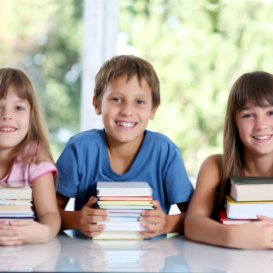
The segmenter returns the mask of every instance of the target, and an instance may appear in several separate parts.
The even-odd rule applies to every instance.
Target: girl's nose
[[[12,115],[11,112],[6,109],[2,109],[1,113],[0,114],[0,118],[3,120],[8,120],[12,119]]]
[[[255,129],[258,130],[263,130],[268,128],[268,125],[264,117],[259,117],[259,115],[256,119],[255,125]]]

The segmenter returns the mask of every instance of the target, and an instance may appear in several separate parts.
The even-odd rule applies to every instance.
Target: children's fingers
[[[94,225],[89,225],[89,227],[83,232],[87,237],[92,238],[99,235],[100,234],[101,234],[104,229],[104,225],[96,225],[92,224]]]
[[[268,217],[263,215],[258,214],[257,217],[257,219],[267,221],[269,221],[273,223],[273,218]]]
[[[94,215],[87,217],[87,220],[88,224],[95,224],[99,222],[104,222],[109,220],[108,216],[92,216]]]
[[[14,237],[12,238],[0,238],[0,245],[5,246],[10,246],[19,245],[23,244],[23,240],[22,242],[21,238]]]
[[[88,237],[92,237],[91,234],[96,233],[101,233],[105,228],[105,226],[104,225],[92,224],[88,224],[83,228],[83,231]]]
[[[97,201],[97,198],[95,196],[91,196],[88,200],[86,204],[84,205],[91,208],[94,207]]]
[[[154,232],[150,231],[141,231],[140,234],[143,238],[152,238],[156,237],[160,235],[161,234],[155,231]]]
[[[10,226],[25,226],[30,225],[35,221],[31,220],[10,220],[10,223],[9,221]]]

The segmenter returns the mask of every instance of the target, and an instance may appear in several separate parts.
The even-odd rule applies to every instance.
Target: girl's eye
[[[26,110],[25,109],[25,107],[23,106],[19,105],[14,108],[18,111]]]
[[[268,114],[271,116],[273,116],[273,109],[271,112],[270,110]]]
[[[251,113],[246,113],[242,115],[242,118],[246,118],[245,119],[253,117],[253,114]]]

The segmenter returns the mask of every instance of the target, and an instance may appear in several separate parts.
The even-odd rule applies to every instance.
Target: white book
[[[32,199],[32,190],[29,186],[21,187],[5,187],[1,185],[0,186],[0,198],[1,200],[6,199]]]
[[[135,231],[103,231],[101,234],[93,238],[93,240],[143,240],[139,232]]]
[[[116,222],[109,221],[105,222],[100,222],[97,224],[101,224],[105,225],[105,227],[104,231],[144,231],[145,229],[141,224],[140,222]]]
[[[97,195],[100,196],[152,196],[152,189],[150,185],[146,182],[127,182],[123,181],[125,182],[98,182],[97,185]]]
[[[257,219],[257,214],[263,215],[268,217],[273,218],[273,201],[260,201],[262,202],[256,201],[237,202],[228,197],[227,198],[227,217],[233,219]]]

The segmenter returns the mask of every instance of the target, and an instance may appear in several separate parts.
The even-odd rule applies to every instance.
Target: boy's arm
[[[62,221],[61,229],[63,230],[70,229],[78,229],[78,225],[77,221],[74,220],[77,219],[77,213],[78,215],[79,211],[66,211],[65,208],[69,200],[69,198],[59,193],[57,193],[57,201],[61,217]]]
[[[185,213],[187,209],[189,203],[188,202],[186,203],[181,203],[177,204],[178,207],[180,211],[180,214],[166,215],[166,221],[164,231],[164,233],[179,233],[183,234],[184,232],[184,223]]]
[[[163,234],[172,233],[183,233],[184,229],[184,219],[185,215],[184,211],[186,210],[188,203],[183,203],[177,204],[181,212],[180,214],[172,215],[166,215],[163,211],[158,201],[153,201],[154,209],[155,210],[143,211],[142,216],[140,220],[142,224],[146,231],[141,232],[142,236],[146,238],[152,238]]]
[[[58,193],[57,196],[57,200],[62,220],[62,229],[74,229],[79,230],[88,237],[94,237],[99,235],[104,229],[104,225],[98,225],[97,222],[103,222],[108,220],[108,214],[106,210],[96,209],[95,210],[95,206],[97,199],[92,195],[82,209],[77,211],[66,211],[65,208],[69,198],[66,197]]]

